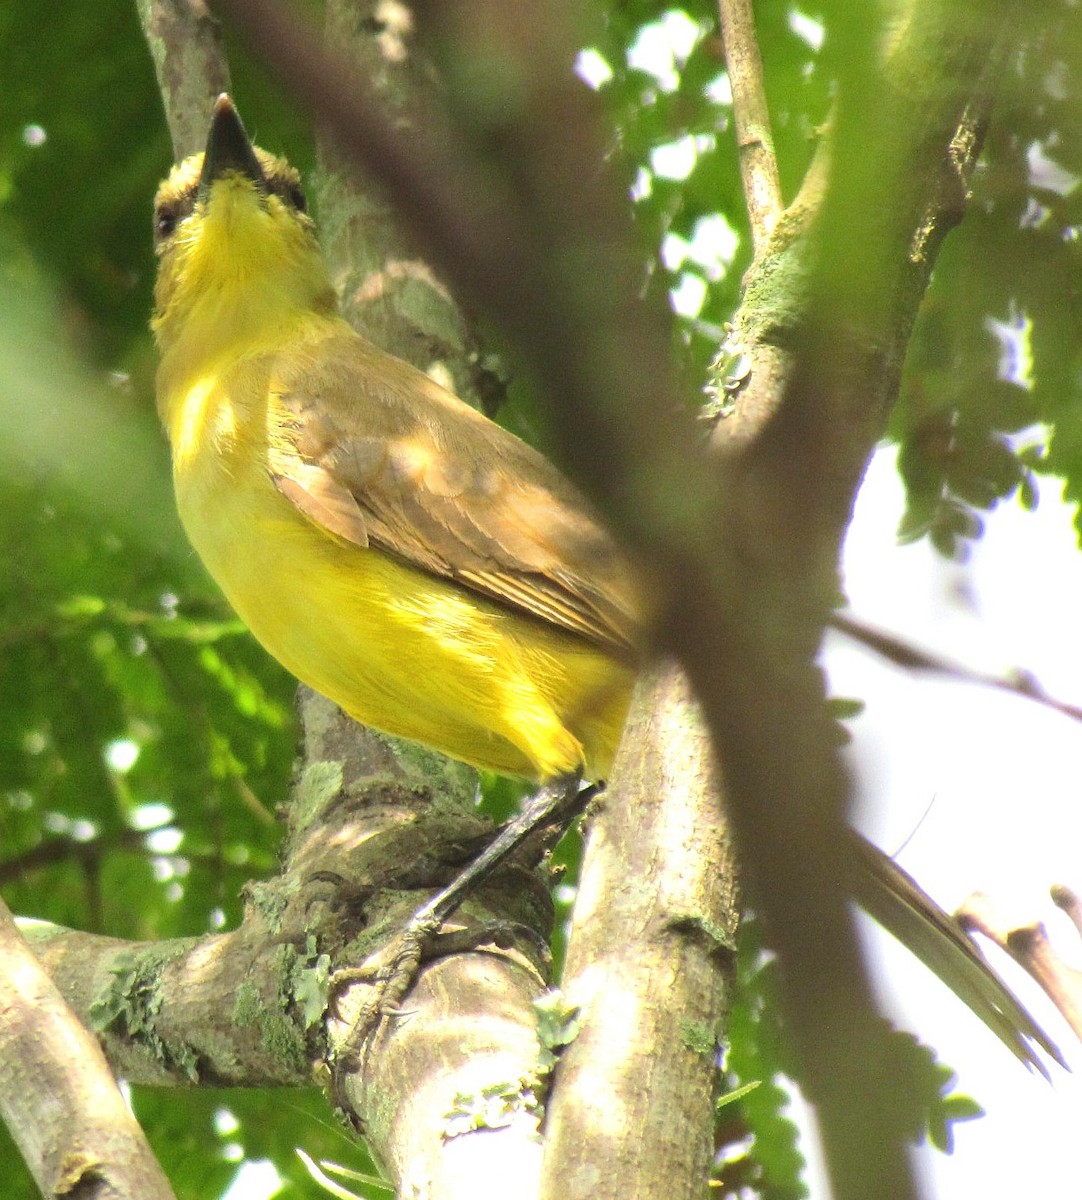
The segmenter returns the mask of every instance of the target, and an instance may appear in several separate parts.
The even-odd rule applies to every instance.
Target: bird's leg
[[[581,788],[581,773],[557,777],[540,788],[528,801],[522,812],[501,827],[492,841],[450,884],[421,906],[381,955],[378,964],[343,969],[332,974],[330,984],[332,996],[352,982],[366,982],[372,989],[335,1056],[337,1065],[349,1069],[357,1064],[361,1047],[384,1015],[393,1014],[403,999],[443,923],[479,884],[499,868],[525,841],[542,829],[553,827],[561,835],[599,789],[595,786]],[[475,933],[473,944],[492,939],[492,930],[486,929]],[[459,939],[456,948],[465,948]]]
[[[547,827],[558,829],[560,837],[599,789],[595,787],[582,788],[580,772],[559,777],[541,787],[528,801],[522,812],[502,826],[494,839],[457,877],[454,881],[417,910],[408,927],[438,927],[460,905],[467,895],[504,863],[530,836]]]

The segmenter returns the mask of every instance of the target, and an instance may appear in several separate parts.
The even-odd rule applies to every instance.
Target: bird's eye
[[[157,240],[163,240],[169,238],[175,231],[178,219],[175,211],[162,208],[155,215],[155,231]]]
[[[303,213],[307,211],[306,198],[302,189],[299,184],[291,184],[287,190],[287,200],[298,212]]]

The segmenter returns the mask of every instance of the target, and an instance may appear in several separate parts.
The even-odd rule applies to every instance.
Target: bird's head
[[[214,329],[244,323],[273,333],[276,316],[298,310],[333,311],[336,303],[297,171],[286,162],[252,145],[231,99],[223,93],[215,104],[205,152],[189,157],[175,167],[159,188],[154,205],[154,237],[159,263],[152,325],[163,351],[181,337],[190,323],[197,326],[200,337]]]

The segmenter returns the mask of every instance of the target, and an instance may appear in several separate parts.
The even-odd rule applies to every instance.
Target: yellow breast
[[[369,726],[424,743],[478,766],[503,772],[543,777],[582,767],[595,777],[606,773],[624,720],[634,672],[582,639],[500,605],[373,548],[340,541],[309,521],[275,487],[267,468],[268,448],[283,417],[269,392],[266,358],[222,359],[162,394],[172,444],[178,507],[188,535],[208,569],[258,641],[291,672]]]

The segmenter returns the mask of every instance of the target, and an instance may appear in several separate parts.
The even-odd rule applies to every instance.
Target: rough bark
[[[230,90],[229,72],[221,42],[219,24],[203,0],[136,0],[140,20],[153,60],[172,139],[175,160],[179,161],[204,148],[210,99]]]
[[[631,1195],[665,1195],[680,1200],[702,1196],[713,1158],[712,1109],[717,1081],[717,1059],[727,1026],[740,907],[733,842],[717,800],[721,788],[708,736],[679,667],[670,662],[644,674],[613,779],[592,821],[574,912],[562,984],[564,1002],[579,1013],[580,1029],[560,1059],[547,1114],[543,1196],[568,1200],[603,1200]]]
[[[0,902],[0,1062],[0,1112],[44,1197],[76,1196],[90,1200],[171,1200],[173,1193],[124,1099],[94,1038],[78,1020],[19,933],[8,909]]]

